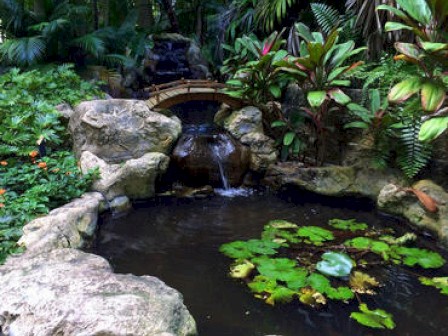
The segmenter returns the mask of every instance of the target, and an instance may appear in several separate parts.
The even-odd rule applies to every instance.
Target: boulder
[[[53,210],[46,216],[38,218],[25,225],[23,229],[23,235],[17,244],[25,247],[29,251],[50,251],[54,249],[67,247],[76,248],[81,248],[85,246],[89,239],[93,237],[96,231],[98,214],[100,206],[104,199],[100,193],[86,193],[82,197],[71,202],[59,208]]]
[[[181,178],[183,182],[189,186],[201,186],[209,184],[223,188],[222,174],[230,186],[238,186],[242,183],[243,178],[249,167],[250,156],[247,148],[226,133],[219,133],[217,134],[186,134],[182,135],[175,148],[172,155],[172,159],[176,169],[181,173],[176,175]]]
[[[251,154],[250,167],[253,171],[260,172],[265,172],[267,168],[278,160],[278,152],[275,145],[275,141],[265,134],[263,130],[263,116],[261,110],[253,106],[249,106],[234,112],[224,119],[223,124],[224,128],[236,139],[250,148]],[[229,113],[223,109],[221,114]]]
[[[0,266],[0,330],[4,336],[40,335],[38,336],[71,335],[84,336],[96,335],[121,336],[125,335],[146,336],[192,336],[197,334],[194,320],[184,305],[182,295],[155,277],[114,274],[108,262],[100,257],[73,249],[60,249],[37,254],[26,253],[18,257],[10,257],[5,265]]]
[[[83,152],[88,151],[109,163],[116,163],[131,159],[136,159],[150,152],[169,153],[182,130],[181,123],[178,118],[169,118],[161,114],[151,111],[143,101],[115,99],[111,100],[98,100],[80,103],[70,119],[69,126],[73,139],[75,153],[80,157]]]
[[[256,132],[263,133],[262,112],[257,107],[249,106],[240,110],[234,111],[224,122],[224,128],[234,137],[239,140],[243,135]]]
[[[415,226],[421,229],[427,230],[435,234],[440,240],[445,247],[448,247],[448,193],[441,187],[430,180],[421,180],[412,186],[413,189],[424,192],[436,201],[438,210],[434,213],[429,212],[412,192],[410,192],[396,184],[388,184],[382,189],[378,197],[377,204],[379,209],[387,213],[404,217]]]
[[[403,182],[403,178],[399,172],[391,169],[383,170],[379,170],[371,168],[366,165],[354,166],[339,166],[317,167],[305,168],[295,163],[287,162],[271,166],[266,173],[265,181],[270,185],[277,188],[287,185],[292,185],[305,190],[328,196],[344,196],[367,197],[375,200],[383,187],[390,183]]]
[[[161,153],[148,153],[137,159],[132,159],[122,163],[110,164],[90,152],[86,151],[82,153],[80,160],[81,169],[85,173],[92,169],[98,168],[100,173],[100,179],[93,182],[92,190],[100,192],[110,201],[119,196],[126,196],[132,199],[137,199],[153,197],[155,194],[155,183],[161,174],[167,170],[169,162],[169,157]]]

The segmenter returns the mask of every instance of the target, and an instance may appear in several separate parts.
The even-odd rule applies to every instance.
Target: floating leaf
[[[390,250],[390,246],[386,243],[382,241],[377,241],[369,238],[363,237],[358,237],[344,242],[345,246],[351,247],[362,250],[369,250],[374,253],[381,255],[387,261],[389,258],[388,254]]]
[[[251,290],[252,292],[257,293],[262,293],[266,292],[267,293],[271,293],[277,286],[277,282],[265,276],[260,275],[255,277],[253,281],[248,284],[248,286]]]
[[[329,241],[334,239],[333,233],[331,231],[324,229],[320,227],[312,226],[302,226],[297,232],[298,236],[306,238],[305,242],[310,243],[316,244],[317,245],[323,243],[321,242]]]
[[[238,278],[240,279],[247,278],[255,267],[252,263],[246,260],[234,264],[231,268],[230,273],[231,278]]]
[[[379,237],[379,240],[383,241],[390,245],[405,245],[411,242],[413,242],[417,240],[417,235],[413,233],[407,233],[402,236],[398,238],[391,236],[383,236]]]
[[[271,305],[275,305],[275,303],[288,303],[292,301],[297,292],[285,287],[281,286],[279,286],[274,289],[270,295],[265,301],[266,303]]]
[[[329,221],[329,225],[330,225],[335,228],[342,230],[348,230],[353,232],[355,231],[366,230],[369,226],[365,223],[358,222],[354,219],[345,220],[341,219],[333,219]]]
[[[418,265],[426,269],[431,268],[438,268],[442,267],[445,263],[445,261],[440,254],[425,249],[402,247],[397,247],[393,249],[395,253],[402,257],[402,261],[405,265],[409,266],[413,266]]]
[[[348,287],[342,286],[343,287],[334,288],[332,287],[328,289],[325,293],[329,299],[346,301],[354,298],[354,294],[352,290]]]
[[[236,241],[229,243],[223,244],[220,248],[220,252],[231,258],[236,259],[249,259],[258,255],[273,255],[277,253],[276,249],[281,245],[270,241],[259,240],[253,239],[248,241]]]
[[[253,259],[253,263],[257,264],[257,269],[260,274],[269,278],[273,280],[277,280],[286,282],[303,281],[308,272],[305,269],[296,267],[297,263],[296,261],[291,259],[285,258],[277,258],[273,259],[265,258]]]
[[[384,329],[395,329],[395,324],[393,320],[393,316],[385,311],[380,309],[372,310],[369,309],[366,304],[360,304],[359,308],[360,312],[355,312],[351,313],[350,317],[355,320],[359,323],[365,326],[373,328]]]
[[[297,230],[298,226],[296,224],[283,220],[273,220],[268,223],[264,228],[262,235],[262,240],[269,240],[273,241],[277,243],[283,243],[287,242],[296,243],[300,242],[297,235]]]
[[[379,283],[376,279],[365,273],[363,273],[359,271],[355,271],[350,277],[350,286],[354,292],[362,294],[368,294],[372,295],[376,293],[371,289],[374,287],[378,287]]]
[[[441,290],[440,292],[441,294],[448,295],[448,277],[433,277],[435,278],[420,277],[419,279],[422,284],[428,286],[432,286],[436,288]]]
[[[322,260],[316,264],[316,269],[320,272],[326,275],[337,277],[344,277],[349,275],[354,263],[352,259],[345,254],[334,252],[327,252],[322,255]]]
[[[299,299],[303,304],[314,307],[320,304],[321,305],[325,305],[327,302],[325,297],[319,292],[314,289],[310,288],[305,288],[301,290],[299,295]]]

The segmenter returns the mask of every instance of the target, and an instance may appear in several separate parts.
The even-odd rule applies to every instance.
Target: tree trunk
[[[98,30],[99,28],[99,18],[98,1],[96,0],[92,0],[92,8],[93,18],[94,30]]]
[[[102,25],[106,27],[109,26],[110,20],[110,0],[98,0],[98,3],[100,10],[99,10],[101,18],[102,18]]]
[[[146,29],[151,28],[154,24],[153,2],[152,0],[137,0],[136,5],[138,13],[138,24],[141,28]]]
[[[171,31],[175,33],[179,33],[179,26],[176,14],[172,4],[172,0],[162,0],[163,6],[166,12],[170,22],[171,27]]]
[[[202,4],[200,4],[197,6],[196,13],[196,34],[198,42],[202,45],[204,41],[203,36],[203,9]]]

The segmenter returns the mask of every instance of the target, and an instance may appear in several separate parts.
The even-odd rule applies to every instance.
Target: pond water
[[[371,309],[380,308],[393,314],[397,327],[392,331],[375,331],[361,326],[349,318],[350,312],[357,310],[357,302],[346,304],[341,302],[331,303],[318,310],[306,307],[298,303],[272,307],[253,297],[246,285],[228,277],[230,260],[218,251],[220,244],[241,239],[259,238],[262,228],[269,220],[282,219],[304,225],[319,225],[333,218],[356,219],[377,227],[394,227],[398,234],[410,231],[407,226],[396,219],[377,214],[372,205],[362,200],[325,198],[294,192],[285,192],[278,194],[255,192],[251,196],[233,198],[218,196],[205,199],[188,199],[160,198],[136,205],[135,210],[122,217],[108,216],[104,218],[93,252],[107,258],[117,272],[156,276],[183,294],[185,303],[197,322],[200,336],[256,336],[260,335],[309,336],[391,335],[411,336],[448,335],[448,297],[439,294],[436,289],[420,285],[416,277],[408,271],[427,276],[441,276],[448,274],[448,267],[435,271],[389,267],[376,276],[386,285],[378,290],[378,295],[372,297],[362,296]],[[434,246],[435,242],[425,238],[421,241],[422,247]]]

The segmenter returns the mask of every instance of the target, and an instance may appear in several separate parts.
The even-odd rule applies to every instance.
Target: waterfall
[[[223,163],[222,159],[219,154],[219,151],[214,151],[215,156],[218,166],[223,187],[225,190],[229,190],[230,189],[230,185],[227,178],[225,174],[225,169],[224,171]]]

